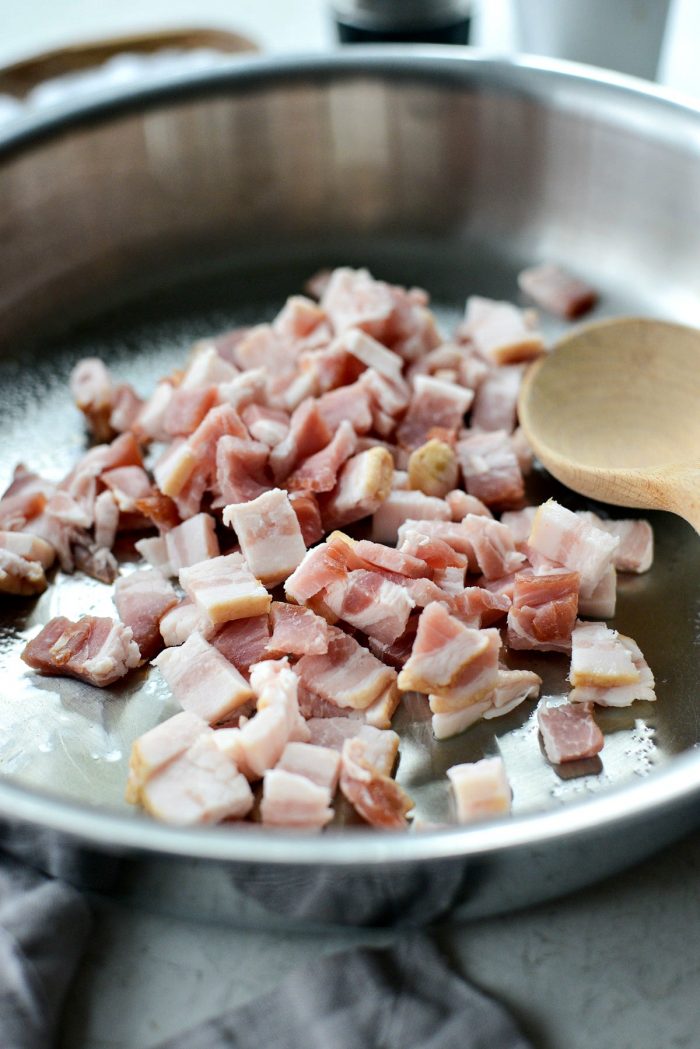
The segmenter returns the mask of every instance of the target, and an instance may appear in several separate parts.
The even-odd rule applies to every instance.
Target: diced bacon
[[[383,774],[368,760],[366,743],[359,736],[345,741],[343,746],[341,763],[340,790],[362,818],[372,825],[386,829],[403,829],[407,826],[406,815],[413,807],[413,801],[394,780]]]
[[[510,814],[512,795],[503,760],[499,757],[491,757],[472,763],[466,763],[453,766],[447,770],[455,801],[458,823],[468,823]]]
[[[120,513],[115,497],[110,491],[104,491],[96,498],[94,506],[94,531],[95,543],[99,547],[110,549],[114,544],[119,525]]]
[[[356,434],[366,434],[372,427],[373,420],[370,408],[370,399],[366,388],[359,381],[349,386],[341,386],[322,395],[317,401],[318,410],[331,432],[335,432],[344,420],[351,424]]]
[[[450,603],[450,610],[452,614],[466,625],[478,628],[491,626],[507,615],[511,605],[511,599],[505,594],[493,593],[481,587],[473,586],[462,589],[459,594],[454,595]]]
[[[381,341],[385,335],[388,323],[394,310],[394,301],[389,285],[381,281],[376,281],[366,269],[354,270],[344,267],[333,270],[320,300],[321,307],[330,318],[336,332],[341,333],[350,328],[359,328]]]
[[[153,491],[153,487],[147,474],[143,468],[139,466],[132,465],[115,468],[101,473],[101,480],[113,494],[119,508],[123,512],[135,512],[137,500],[150,497]]]
[[[390,644],[404,633],[414,602],[406,590],[378,573],[362,570],[350,571],[345,580],[332,583],[323,593],[326,603],[336,616],[384,644]]]
[[[451,565],[434,571],[433,582],[448,596],[453,597],[461,593],[465,585],[466,563],[460,566]]]
[[[287,412],[282,410],[257,404],[249,404],[241,411],[241,416],[252,438],[272,448],[278,445],[288,433],[289,427],[289,416]]]
[[[598,295],[594,288],[558,265],[551,262],[524,269],[518,276],[518,284],[521,290],[543,309],[565,320],[572,320],[591,309],[597,303]]]
[[[343,717],[330,717],[328,718],[312,718],[307,723],[312,743],[323,748],[330,748],[338,753],[342,752],[346,740],[358,738],[363,742],[366,760],[382,774],[389,776],[394,766],[399,747],[399,736],[391,730],[378,729],[355,718]]]
[[[325,746],[316,745],[312,743],[290,742],[286,746],[276,767],[287,772],[302,776],[314,783],[329,790],[332,797],[337,788],[340,769],[340,754],[338,750]]]
[[[430,540],[437,539],[447,544],[457,553],[465,556],[476,565],[474,553],[471,541],[461,522],[453,522],[448,519],[437,520],[415,519],[408,518],[400,527],[398,531],[398,546],[402,549],[405,541],[410,538],[412,543],[416,542],[414,535],[422,536]]]
[[[487,432],[471,432],[457,443],[456,449],[468,493],[478,498],[488,506],[508,507],[518,503],[524,496],[524,485],[522,473],[508,434],[502,430]]]
[[[298,681],[297,674],[290,670],[286,660],[259,663],[251,666],[251,683],[258,696],[257,714],[241,728],[236,747],[242,761],[241,768],[249,778],[258,778],[277,764],[288,742],[293,741],[308,742],[309,733],[299,711],[297,695]]]
[[[517,417],[517,401],[524,370],[522,365],[507,365],[491,370],[486,376],[479,386],[475,396],[469,424],[476,430],[503,431],[511,435],[515,428]]]
[[[298,520],[289,500],[288,494],[280,489],[273,489],[248,502],[225,506],[223,517],[224,524],[234,528],[243,553],[253,574],[268,586],[273,586],[287,579],[303,560],[306,550]]]
[[[311,492],[305,491],[289,492],[290,503],[298,519],[304,544],[307,548],[313,545],[323,538],[324,532],[319,505],[315,495]]]
[[[431,431],[438,427],[456,436],[458,429],[462,426],[464,417],[472,402],[474,395],[471,390],[424,375],[418,375],[414,380],[414,392],[406,415],[397,432],[398,440],[403,447],[413,450],[426,443],[431,438]]]
[[[414,450],[409,458],[408,469],[409,488],[422,491],[426,495],[443,498],[455,489],[459,474],[459,468],[455,452],[452,446],[443,441],[433,438]]]
[[[171,382],[163,381],[157,385],[153,393],[141,407],[133,424],[132,428],[140,440],[164,440],[167,436],[164,429],[164,420],[167,409],[174,394],[174,388]]]
[[[332,491],[336,484],[340,467],[354,453],[356,446],[356,434],[350,422],[344,420],[338,427],[331,441],[322,449],[303,461],[285,482],[291,490],[304,490],[319,493]]]
[[[215,336],[202,339],[193,344],[192,353],[197,353],[213,347],[219,356],[229,364],[233,363],[235,348],[245,337],[250,329],[246,327],[238,327],[222,332]]]
[[[552,764],[556,764],[593,757],[603,749],[604,737],[593,716],[593,703],[565,703],[558,705],[540,704],[537,713],[538,724],[547,758]]]
[[[302,682],[322,698],[335,703],[339,706],[363,710],[375,701],[395,679],[395,671],[385,666],[355,640],[334,627],[329,627],[329,645],[327,653],[322,655],[304,655],[297,664],[296,670]]]
[[[448,612],[442,603],[434,602],[427,606],[420,616],[417,632],[410,657],[398,677],[399,688],[403,691],[415,690],[428,693],[449,689],[458,679],[464,668],[485,651],[488,645],[488,637],[485,631],[478,631],[466,627]]]
[[[509,529],[499,522],[479,515],[468,514],[464,519],[461,526],[466,538],[471,544],[476,565],[487,579],[498,579],[516,570],[524,564],[525,556],[516,550]]]
[[[366,540],[361,540],[355,544],[354,551],[356,555],[369,564],[383,570],[414,578],[423,578],[426,574],[426,560],[418,556],[414,556],[403,549],[399,550]]]
[[[611,565],[596,587],[590,595],[586,597],[579,596],[578,609],[578,615],[595,618],[608,619],[614,617],[616,608],[617,586],[617,575],[615,567]]]
[[[491,696],[491,707],[482,715],[486,720],[505,715],[521,704],[525,699],[537,697],[543,680],[535,672],[524,670],[509,670],[499,667],[497,685]]]
[[[293,369],[296,354],[294,340],[282,335],[274,330],[271,325],[263,323],[250,328],[236,345],[234,351],[234,359],[237,366],[243,371],[263,365],[271,377],[283,372],[287,372]]]
[[[216,485],[220,494],[214,506],[219,506],[256,499],[271,488],[264,470],[270,453],[268,446],[260,442],[227,435],[219,439],[216,451]]]
[[[455,679],[447,688],[435,690],[429,694],[429,705],[433,714],[449,713],[491,698],[498,683],[498,660],[501,643],[500,633],[491,627],[480,631],[486,642],[486,648],[466,664]]]
[[[163,430],[170,436],[187,436],[193,433],[203,421],[208,413],[218,403],[218,392],[216,386],[211,386],[195,389],[186,389],[180,386],[174,392],[170,399],[164,414],[163,423]]]
[[[327,622],[311,610],[302,606],[273,602],[270,609],[270,617],[272,628],[272,633],[266,646],[266,651],[274,655],[322,655],[328,651],[329,635]]]
[[[251,572],[242,554],[235,553],[216,557],[180,570],[179,579],[184,590],[208,616],[217,625],[231,620],[245,618],[267,613],[271,602],[271,597]]]
[[[372,526],[372,540],[376,542],[394,543],[401,538],[401,527],[410,521],[450,521],[451,517],[449,506],[443,500],[415,491],[403,491],[390,491],[384,501],[374,514]]]
[[[275,480],[279,483],[287,479],[298,463],[309,458],[329,444],[333,435],[320,414],[315,400],[308,398],[297,407],[292,414],[287,435],[271,450],[269,461]]]
[[[326,321],[326,315],[317,303],[303,296],[295,295],[289,297],[284,306],[273,322],[272,327],[278,335],[296,340],[305,338]]]
[[[309,830],[320,829],[333,818],[333,811],[330,806],[331,796],[330,790],[313,782],[306,777],[278,768],[264,772],[263,791],[260,812],[263,825],[276,826]]]
[[[7,530],[15,530],[25,528],[28,522],[42,513],[48,500],[55,490],[55,486],[25,468],[21,463],[14,470],[12,481],[0,500],[0,527]]]
[[[472,295],[467,301],[465,319],[465,326],[476,348],[483,358],[497,366],[531,360],[541,355],[545,350],[541,334],[527,324],[526,315],[512,303],[496,301]]]
[[[247,618],[234,620],[219,627],[210,639],[213,646],[243,674],[247,674],[251,666],[267,657],[270,634],[267,615],[260,615]]]
[[[401,694],[395,681],[392,681],[374,702],[362,712],[366,726],[381,730],[389,730],[391,726],[391,720],[400,702]]]
[[[433,713],[431,720],[433,734],[438,741],[450,738],[461,733],[483,718],[493,707],[490,696],[483,700],[469,705],[461,709],[445,713]]]
[[[364,331],[357,329],[347,329],[336,341],[336,345],[342,346],[343,349],[358,360],[368,368],[372,368],[378,373],[392,381],[400,384],[402,380],[403,361],[401,357],[387,348]]]
[[[133,640],[131,628],[106,617],[85,616],[75,623],[64,617],[55,617],[27,644],[21,656],[25,663],[44,674],[74,677],[102,688],[114,683],[140,662],[138,646]]]
[[[159,630],[164,642],[167,647],[179,646],[185,642],[191,634],[197,632],[209,641],[214,633],[216,628],[206,615],[191,599],[186,598],[164,613],[159,623]],[[239,622],[250,622],[244,619]]]
[[[172,574],[177,574],[180,570],[219,555],[219,545],[215,530],[215,522],[211,514],[199,513],[167,532],[165,540],[168,561],[172,569]]]
[[[109,419],[109,425],[114,433],[120,434],[133,428],[143,406],[144,402],[129,384],[119,384],[114,389],[112,403],[112,409]]]
[[[580,574],[580,592],[583,597],[590,596],[613,562],[615,551],[619,545],[619,539],[596,527],[562,506],[553,499],[549,499],[539,507],[534,519],[528,543],[537,552]]]
[[[208,389],[230,381],[238,375],[238,370],[231,362],[224,359],[211,342],[205,340],[194,344],[190,361],[179,385],[179,391],[191,391]]]
[[[367,391],[369,395],[375,429],[381,433],[388,434],[394,429],[396,418],[405,411],[410,401],[411,392],[406,381],[399,376],[391,378],[371,366],[360,375],[359,382]]]
[[[511,533],[516,548],[523,550],[527,544],[537,510],[536,506],[529,506],[520,510],[514,511],[506,511],[500,516],[501,523],[507,527]]]
[[[175,503],[170,497],[164,495],[156,489],[150,494],[135,501],[134,510],[145,517],[153,523],[162,534],[181,523],[181,519]]]
[[[215,723],[252,697],[254,691],[233,665],[211,644],[198,633],[193,633],[181,647],[167,648],[152,662],[158,667],[176,699],[184,709],[193,712],[209,723]]]
[[[155,465],[153,469],[153,474],[159,489],[165,495],[175,499],[180,495],[193,473],[197,465],[197,461],[187,441],[177,438],[167,449]]]
[[[285,582],[285,591],[288,598],[300,604],[304,604],[336,580],[343,580],[348,572],[348,560],[351,550],[348,544],[327,542],[307,551],[300,565]]]
[[[578,511],[577,516],[618,538],[620,542],[613,555],[613,565],[618,570],[624,572],[644,573],[650,569],[653,561],[653,532],[650,523],[643,519],[619,520],[602,519],[590,512]]]
[[[18,596],[32,596],[43,592],[48,585],[42,565],[37,561],[27,559],[12,551],[0,546],[0,593]]]
[[[301,373],[309,379],[314,393],[319,395],[337,387],[349,385],[357,379],[363,368],[359,361],[350,356],[337,341],[322,349],[306,350],[300,354],[298,362]]]
[[[75,562],[75,567],[87,575],[109,585],[114,582],[118,575],[118,565],[115,557],[110,551],[93,543],[88,542],[84,544],[77,542],[73,549],[73,555]]]
[[[573,634],[571,681],[574,687],[569,697],[571,702],[593,702],[598,705],[620,707],[629,705],[635,700],[656,701],[654,677],[639,648],[632,639],[607,629],[604,624],[586,624],[580,623]],[[574,654],[577,662],[574,668]]]
[[[323,523],[327,529],[340,527],[374,514],[379,511],[390,494],[393,471],[393,462],[389,453],[384,448],[376,447],[359,453],[349,458],[339,471],[336,485],[328,495],[320,498],[319,503]]]
[[[562,570],[553,570],[543,574],[524,572],[516,574],[512,604],[508,614],[508,644],[511,649],[566,652],[571,651],[571,637],[576,621],[578,605],[579,585],[579,573]]]
[[[50,544],[40,537],[27,532],[0,531],[0,549],[8,552],[28,561],[39,563],[45,569],[49,569],[55,560],[55,550]]]
[[[141,792],[141,801],[145,809],[157,819],[180,826],[215,823],[227,818],[243,818],[253,807],[253,796],[247,781],[238,771],[235,765],[218,747],[210,734],[199,738],[183,753],[147,781]]]
[[[90,430],[98,441],[108,441],[113,434],[110,423],[114,394],[114,381],[102,360],[98,358],[85,358],[78,362],[72,370],[70,378],[70,387],[77,406],[84,414]]]
[[[160,621],[165,612],[178,603],[177,595],[172,587],[154,568],[136,571],[117,580],[114,590],[114,602],[121,620],[132,630],[133,638],[138,646],[143,661],[151,660],[164,645],[159,628]]]
[[[408,523],[402,530],[402,537],[398,550],[405,555],[411,556],[414,560],[422,562],[423,566],[422,575],[426,575],[426,567],[431,571],[440,571],[452,567],[466,569],[468,560],[465,554],[456,552],[451,545],[438,537],[426,535],[417,530],[413,530]]]
[[[489,580],[482,576],[477,579],[477,586],[497,596],[505,597],[512,603],[517,573],[511,573],[501,578]]]
[[[220,384],[218,388],[219,401],[238,411],[242,411],[248,405],[254,403],[261,403],[265,402],[267,373],[265,368],[255,367],[242,372],[229,382]]]
[[[222,403],[211,409],[190,437],[187,444],[199,467],[204,469],[210,476],[214,477],[215,467],[216,451],[222,438],[227,437],[235,437],[245,441],[249,438],[246,427],[235,408],[228,403]]]
[[[145,783],[155,774],[184,752],[200,737],[208,734],[212,731],[205,721],[189,711],[182,711],[157,725],[136,739],[132,745],[126,793],[126,800],[135,804],[140,800],[141,791]]]
[[[171,576],[176,574],[168,559],[168,554],[166,544],[164,538],[158,537],[140,539],[134,544],[137,551],[151,566],[157,569],[165,576]]]

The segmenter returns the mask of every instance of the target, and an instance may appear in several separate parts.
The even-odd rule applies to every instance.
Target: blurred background
[[[700,64],[697,60],[697,41],[700,37],[700,2],[696,0],[473,0],[454,0],[471,8],[470,43],[501,54],[520,50],[590,61],[602,66],[653,77],[666,86],[700,96]],[[222,30],[242,35],[262,50],[273,53],[317,52],[338,46],[338,34],[330,0],[191,0],[26,0],[20,5],[1,0],[0,65],[6,66],[42,52],[102,38],[135,34],[145,31],[190,28]],[[366,11],[385,5],[406,9],[406,0],[337,0],[336,9]],[[438,7],[443,0],[424,0],[420,6],[427,9]],[[6,83],[0,83],[0,93],[10,94]]]

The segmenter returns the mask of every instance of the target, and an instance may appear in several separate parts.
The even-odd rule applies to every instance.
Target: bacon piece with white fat
[[[212,558],[181,570],[179,574],[179,580],[184,590],[208,616],[211,621],[217,625],[230,620],[250,617],[268,612],[271,598],[265,588],[251,572],[243,556],[239,552]]]
[[[215,632],[216,628],[204,611],[189,598],[185,598],[164,613],[159,622],[159,630],[166,647],[178,646],[184,643],[190,635],[196,632],[202,635],[205,639],[209,640]]]
[[[310,457],[325,447],[330,441],[333,435],[318,411],[317,402],[312,398],[307,398],[292,412],[287,435],[271,451],[269,461],[275,480],[279,483],[285,480],[292,472],[298,463]]]
[[[306,550],[297,516],[292,508],[287,492],[280,489],[272,489],[247,502],[225,506],[223,517],[224,523],[235,530],[243,554],[253,574],[267,586],[274,586],[288,578],[303,560]]]
[[[643,519],[628,519],[622,520],[603,519],[590,512],[578,511],[577,516],[618,538],[620,542],[613,555],[613,564],[616,569],[624,572],[643,573],[649,570],[653,562],[653,531],[649,522]]]
[[[505,617],[511,607],[511,599],[506,595],[491,592],[482,587],[472,586],[461,590],[459,594],[454,595],[450,602],[450,610],[452,614],[466,625],[476,628],[487,627],[492,625]]]
[[[489,507],[509,507],[518,503],[524,496],[524,482],[520,467],[509,436],[503,429],[487,432],[472,431],[457,442],[456,449],[467,492],[476,497]]]
[[[572,632],[577,620],[579,596],[579,573],[556,569],[543,573],[521,572],[516,574],[511,608],[508,613],[507,641],[510,649],[563,652],[567,653],[571,651]]]
[[[18,464],[15,468],[11,482],[0,500],[0,528],[12,531],[25,528],[30,521],[42,513],[48,500],[55,490],[55,485],[45,480],[38,475],[26,469],[22,464]]]
[[[44,674],[74,677],[100,687],[108,686],[124,676],[140,662],[140,654],[130,628],[107,617],[84,616],[75,623],[62,616],[53,618],[26,646],[21,657],[26,664]]]
[[[357,437],[351,423],[344,419],[338,427],[331,441],[323,448],[303,461],[286,480],[286,486],[291,490],[303,490],[318,493],[330,492],[335,488],[341,466],[356,450]]]
[[[193,345],[189,363],[183,375],[179,386],[180,390],[191,391],[204,389],[219,385],[230,381],[239,374],[238,368],[230,361],[224,359],[218,351],[212,340],[203,340]]]
[[[524,555],[516,550],[509,529],[499,522],[479,515],[468,514],[461,523],[461,527],[467,541],[471,544],[475,564],[487,579],[499,579],[523,566],[525,560]]]
[[[139,802],[142,788],[149,779],[176,758],[187,750],[195,740],[212,732],[208,724],[195,714],[189,711],[182,711],[152,728],[136,739],[132,745],[129,764],[129,772],[125,796],[127,801],[135,804]]]
[[[478,387],[475,396],[470,418],[470,425],[474,430],[495,431],[503,431],[511,435],[516,427],[517,417],[517,402],[524,371],[523,365],[507,365],[490,370]]]
[[[360,540],[353,547],[354,553],[361,559],[377,569],[402,575],[413,578],[422,578],[426,576],[427,565],[425,559],[419,556],[414,556],[404,548],[400,550],[367,540]]]
[[[233,665],[212,645],[199,634],[193,633],[181,647],[167,648],[152,661],[159,669],[175,698],[183,708],[196,714],[209,723],[220,721],[228,714],[253,696],[253,690]]]
[[[271,488],[265,470],[269,453],[268,445],[247,438],[225,435],[219,439],[216,449],[216,485],[219,495],[214,505],[215,509],[230,503],[245,502],[256,498]]]
[[[435,602],[428,605],[419,617],[417,634],[410,657],[398,677],[398,687],[404,691],[415,690],[428,693],[449,689],[458,679],[465,667],[486,650],[488,642],[485,632],[468,628],[451,615],[442,603]]]
[[[571,702],[593,702],[601,706],[626,707],[636,700],[656,701],[654,677],[636,642],[601,623],[578,623],[572,635],[572,659],[569,679],[574,687],[569,697]]]
[[[539,507],[533,521],[528,543],[531,548],[553,561],[579,573],[581,596],[586,597],[591,595],[613,562],[615,551],[619,545],[619,538],[611,535],[562,506],[553,499],[549,499]]]
[[[248,782],[228,756],[221,751],[211,734],[199,736],[191,746],[148,780],[141,789],[140,800],[146,811],[159,820],[179,826],[216,823],[227,818],[244,818],[253,807],[253,796]]]
[[[491,701],[492,695],[498,684],[498,662],[501,645],[500,633],[495,628],[486,628],[479,631],[486,646],[465,664],[457,676],[448,687],[439,687],[429,693],[429,706],[434,716],[452,713],[485,701]]]
[[[447,493],[445,500],[449,507],[451,512],[451,519],[454,521],[462,521],[467,514],[474,514],[487,517],[493,517],[492,513],[486,505],[479,499],[459,489],[455,489]]]
[[[274,601],[270,609],[270,617],[272,632],[266,645],[266,651],[274,655],[321,655],[327,652],[329,639],[328,626],[325,620],[306,607]]]
[[[43,567],[38,561],[28,559],[0,545],[0,593],[18,596],[33,596],[43,592],[48,585]]]
[[[73,368],[70,378],[70,388],[77,406],[84,415],[90,430],[98,441],[108,441],[113,434],[110,419],[114,398],[114,382],[102,359],[92,357],[80,360]]]
[[[482,714],[485,720],[503,716],[517,707],[526,699],[537,697],[543,680],[534,672],[520,669],[510,670],[499,667],[496,688],[489,698],[491,707]]]
[[[384,448],[376,447],[361,452],[348,459],[339,471],[336,485],[330,493],[318,499],[323,524],[327,529],[340,527],[377,513],[389,495],[393,470],[393,463],[390,455]]]
[[[253,403],[246,406],[241,412],[241,416],[252,438],[257,441],[267,445],[270,449],[277,446],[289,432],[289,414],[283,410]]]
[[[579,595],[578,610],[579,615],[594,618],[609,619],[614,617],[616,608],[617,588],[617,573],[614,565],[611,565],[591,594],[585,598]]]
[[[372,540],[376,542],[394,543],[401,539],[401,527],[410,521],[451,521],[450,508],[444,500],[425,495],[418,491],[393,490],[388,493],[387,497],[374,514],[372,525]]]
[[[503,512],[500,518],[501,523],[509,528],[514,542],[517,549],[525,551],[537,510],[537,506],[529,506],[516,511],[507,511]]]
[[[419,375],[414,378],[413,395],[405,417],[399,426],[397,432],[398,441],[404,447],[412,450],[424,444],[430,439],[432,429],[439,428],[454,436],[462,425],[464,417],[474,398],[473,392],[455,384],[444,382],[431,376]]]
[[[151,660],[164,645],[159,626],[162,616],[179,602],[173,587],[154,569],[138,570],[120,578],[116,582],[114,590],[114,602],[121,621],[131,628],[134,640],[138,646],[143,661]]]
[[[168,560],[174,576],[182,569],[189,567],[219,555],[219,545],[215,530],[215,522],[213,517],[206,513],[199,513],[167,532],[165,536],[165,544]]]
[[[340,346],[368,368],[372,368],[377,372],[393,382],[401,384],[403,364],[402,358],[362,330],[357,328],[345,330],[336,340],[335,345]]]
[[[359,710],[365,709],[376,700],[396,678],[395,671],[383,664],[351,637],[336,627],[329,627],[329,644],[327,653],[320,655],[304,655],[294,667],[302,682],[322,698],[330,701],[342,707],[349,707]]]
[[[603,749],[604,737],[593,716],[593,703],[574,703],[567,702],[559,705],[540,704],[537,711],[538,724],[547,758],[553,765],[593,757]]]
[[[344,742],[341,759],[340,790],[362,818],[371,825],[385,829],[404,829],[407,825],[406,815],[414,806],[413,801],[395,781],[381,772],[369,761],[367,744],[358,736]]]
[[[261,615],[231,621],[218,628],[210,637],[211,643],[220,652],[243,674],[247,674],[251,666],[267,657],[270,632],[267,616]]]
[[[458,823],[468,823],[510,814],[512,794],[503,760],[499,757],[491,757],[472,763],[465,763],[453,766],[447,770],[455,802]]]
[[[263,825],[302,830],[319,830],[333,818],[333,810],[330,805],[331,799],[331,790],[314,782],[306,776],[278,767],[265,772],[263,779],[263,788],[260,812]]]
[[[289,493],[290,502],[298,520],[305,546],[310,547],[324,537],[324,530],[318,501],[314,493],[307,491],[298,491]]]
[[[317,401],[318,411],[331,431],[335,432],[342,422],[346,420],[351,424],[357,435],[366,434],[371,430],[373,423],[370,400],[370,395],[365,386],[359,380],[353,384],[338,387],[322,395]]]
[[[165,432],[169,437],[184,436],[189,436],[200,426],[209,412],[218,403],[218,389],[214,386],[192,389],[185,388],[181,386],[174,390],[164,413],[162,425]]]
[[[115,541],[120,521],[120,510],[114,495],[109,491],[104,491],[97,496],[94,506],[94,537],[96,546],[107,549],[111,549]]]
[[[467,300],[465,318],[465,329],[473,341],[474,345],[483,358],[495,365],[511,364],[531,360],[543,354],[545,349],[542,337],[538,330],[529,326],[524,312],[511,303],[492,300],[477,296],[472,296]]]
[[[552,263],[544,263],[521,271],[518,276],[518,284],[521,290],[533,300],[536,304],[550,313],[565,320],[573,320],[591,309],[597,303],[598,295],[594,288],[559,265]]]
[[[332,797],[337,788],[340,769],[340,751],[327,746],[321,746],[313,743],[289,742],[285,747],[280,759],[275,767],[293,774],[304,776],[312,782],[330,791]]]
[[[337,617],[384,644],[390,644],[403,634],[415,603],[406,589],[384,577],[379,573],[360,569],[349,572],[345,579],[331,583],[324,591],[325,603]]]
[[[307,551],[301,563],[285,583],[285,591],[288,598],[297,603],[304,604],[319,593],[327,586],[336,580],[344,580],[349,569],[349,560],[353,557],[351,545],[344,541],[330,540]]]
[[[50,568],[55,560],[55,549],[47,542],[41,538],[28,532],[0,531],[0,549],[32,562],[37,562],[44,569]]]
[[[176,575],[169,561],[165,539],[162,537],[148,537],[136,541],[134,545],[135,549],[147,563],[158,570],[166,577]]]
[[[329,748],[340,754],[347,739],[360,738],[364,743],[367,760],[384,775],[390,775],[394,766],[399,748],[399,736],[393,730],[379,729],[367,724],[355,717],[336,717],[320,718],[314,717],[307,721],[311,743],[323,748]]]

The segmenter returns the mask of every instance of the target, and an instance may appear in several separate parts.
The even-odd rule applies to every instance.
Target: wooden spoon
[[[540,461],[559,480],[573,490],[598,500],[624,506],[669,510],[683,517],[700,533],[700,331],[675,324],[643,318],[623,318],[583,326],[561,340],[551,354],[535,362],[526,375],[519,397],[519,418],[524,431]]]

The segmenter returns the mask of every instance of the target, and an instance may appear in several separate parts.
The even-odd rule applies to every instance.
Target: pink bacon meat
[[[547,757],[552,764],[556,764],[593,757],[603,749],[604,737],[593,717],[593,703],[564,703],[560,705],[540,705],[537,713],[538,723]]]
[[[226,506],[223,516],[224,522],[235,530],[243,554],[253,574],[266,586],[272,587],[288,578],[300,564],[306,553],[306,549],[297,516],[292,507],[287,493],[279,489],[273,489],[248,502]]]
[[[131,628],[134,640],[138,646],[143,661],[151,660],[163,646],[163,640],[159,628],[161,619],[166,612],[178,603],[178,598],[172,586],[154,568],[136,571],[117,580],[114,590],[114,602],[122,622]]]
[[[25,663],[44,674],[74,677],[99,687],[111,685],[140,663],[141,657],[130,628],[107,617],[86,616],[74,623],[64,617],[55,617],[27,644],[21,656]]]

